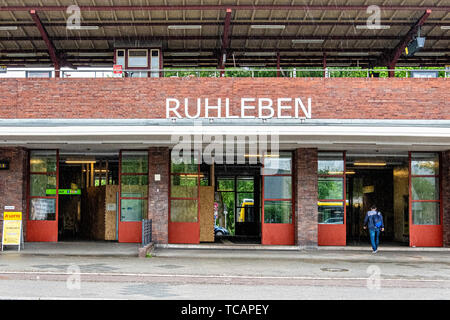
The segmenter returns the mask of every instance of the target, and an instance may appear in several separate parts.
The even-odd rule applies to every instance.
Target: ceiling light
[[[201,52],[170,52],[172,53],[167,53],[168,56],[175,56],[173,57],[182,56],[200,56],[201,54]]]
[[[447,54],[444,52],[417,52],[419,53],[415,53],[414,56],[444,56]]]
[[[327,63],[327,67],[346,67],[351,66],[351,63]]]
[[[251,28],[254,29],[285,29],[286,26],[284,25],[251,25]]]
[[[0,26],[0,31],[11,31],[16,30],[19,28],[16,26]]]
[[[450,30],[450,26],[441,26],[441,29],[444,30]]]
[[[98,30],[99,28],[99,26],[78,26],[75,25],[71,26],[67,26],[67,29],[72,30]]]
[[[369,56],[369,53],[367,52],[341,52],[337,54],[340,56]]]
[[[94,164],[98,161],[94,160],[66,160],[65,163],[68,164]]]
[[[390,29],[390,26],[388,25],[356,25],[355,28],[358,29],[378,30],[381,30]]]
[[[274,52],[246,52],[245,51],[244,56],[274,56],[277,54]]]
[[[181,63],[180,63],[176,64],[172,64],[173,67],[198,67],[198,64]]]
[[[292,43],[296,44],[305,43],[322,43],[326,40],[322,39],[294,39],[293,38]]]
[[[387,165],[386,162],[354,162],[354,165],[357,166],[385,166]]]
[[[264,67],[267,65],[265,64],[258,64],[254,63],[256,64],[240,64],[241,67]]]
[[[39,55],[36,53],[27,53],[23,52],[25,53],[7,53],[6,56],[9,57],[36,57]]]
[[[170,25],[169,24],[168,29],[176,30],[193,29],[200,29],[203,27],[200,25]]]
[[[74,53],[75,57],[77,55],[80,57],[84,57],[99,56],[97,57],[106,56],[112,56],[115,54],[112,52],[77,52],[79,53]]]

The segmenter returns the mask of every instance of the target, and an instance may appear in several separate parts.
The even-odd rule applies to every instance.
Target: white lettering
[[[212,109],[217,109],[217,118],[221,118],[221,98],[217,99],[217,106],[210,106],[209,104],[209,100],[207,97],[205,100],[205,117],[207,118],[211,117],[209,115],[209,110]]]
[[[197,100],[197,110],[195,115],[194,116],[190,116],[189,111],[189,99],[187,98],[185,98],[185,104],[184,106],[186,117],[192,119],[198,118],[200,117],[201,109],[201,100],[199,97]]]
[[[283,116],[282,113],[283,110],[291,110],[291,106],[287,106],[283,105],[283,102],[290,102],[293,100],[290,98],[278,98],[277,103],[278,114],[278,118],[283,119],[293,118],[292,117],[291,115],[287,116]]]
[[[180,107],[180,103],[178,99],[171,98],[167,98],[169,99],[166,99],[166,118],[171,118],[170,114],[171,110],[177,117],[181,119],[183,117],[178,113],[177,109]],[[170,105],[171,103],[175,103],[175,107],[171,108]]]
[[[259,99],[258,100],[258,117],[262,119],[266,119],[271,118],[274,116],[274,109],[272,108],[273,104],[273,103],[272,99],[268,98],[261,98]],[[263,110],[269,110],[269,115],[263,115]]]
[[[225,101],[225,105],[226,113],[225,118],[229,119],[234,118],[238,118],[238,116],[234,115],[236,116],[230,115],[230,99],[228,98],[227,97]]]
[[[299,104],[306,118],[311,119],[312,115],[312,99],[310,98],[308,98],[308,107],[307,111],[301,99],[300,98],[296,98],[295,101],[295,117],[298,118],[299,118],[299,113],[298,115],[299,109],[298,110]]]
[[[255,118],[255,116],[245,116],[246,110],[254,110],[255,108],[255,106],[252,106],[246,105],[246,102],[255,102],[255,98],[242,98],[241,101],[241,118],[252,119],[250,118]]]

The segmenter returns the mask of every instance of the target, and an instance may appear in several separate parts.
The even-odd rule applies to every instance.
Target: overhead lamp
[[[369,162],[357,161],[359,162],[354,162],[353,165],[358,166],[385,166],[388,164],[385,162]]]
[[[13,31],[18,29],[18,27],[16,26],[0,26],[0,31]]]
[[[251,28],[254,29],[285,29],[286,26],[284,25],[251,25]]]
[[[176,64],[172,64],[173,67],[198,67],[198,64],[181,63],[180,63]]]
[[[201,52],[170,52],[172,53],[167,53],[168,56],[172,56],[176,57],[183,56],[200,56],[201,54]]]
[[[292,43],[296,44],[300,44],[307,43],[305,44],[318,43],[322,43],[326,40],[322,39],[294,39],[293,38]]]
[[[444,52],[419,52],[414,54],[416,55],[414,56],[444,56],[447,54]]]
[[[450,30],[450,26],[441,26],[441,29],[444,30]]]
[[[202,25],[170,25],[166,28],[173,30],[178,30],[195,29],[201,29],[202,27]]]
[[[76,53],[73,55],[78,55],[80,57],[88,57],[99,56],[97,57],[106,56],[114,56],[114,52],[78,52],[80,53]]]
[[[6,56],[9,57],[36,57],[39,55],[36,53],[28,53],[25,52],[21,53],[7,53]]]
[[[264,67],[267,65],[265,64],[260,64],[254,63],[256,64],[240,64],[241,67]]]
[[[369,53],[367,52],[341,52],[337,54],[340,56],[369,56]]]
[[[274,56],[277,54],[274,52],[246,52],[245,51],[244,56]]]
[[[356,25],[355,28],[358,29],[378,30],[383,30],[390,29],[390,25],[379,25],[373,24],[375,25],[369,25],[366,24],[362,25]]]
[[[69,25],[68,24],[67,29],[72,30],[98,30],[100,27],[98,25],[88,26],[90,25],[85,26]]]
[[[94,160],[66,160],[65,163],[68,164],[94,164],[98,161]]]
[[[327,63],[327,67],[346,67],[351,66],[351,63]]]

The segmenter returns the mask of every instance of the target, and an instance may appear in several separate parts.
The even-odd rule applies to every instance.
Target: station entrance
[[[318,208],[318,244],[340,246],[365,244],[369,242],[368,231],[363,228],[365,215],[373,205],[383,214],[385,229],[381,236],[381,240],[386,244],[431,247],[440,247],[443,243],[442,222],[443,213],[442,208],[440,154],[435,152],[391,152],[387,153],[375,152],[319,152],[318,193],[319,197]]]

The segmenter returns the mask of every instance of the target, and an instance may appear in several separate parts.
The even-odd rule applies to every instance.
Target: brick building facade
[[[314,247],[318,245],[318,153],[323,147],[320,143],[316,146],[311,140],[337,139],[327,145],[325,149],[343,151],[355,144],[370,146],[381,142],[376,149],[389,150],[389,142],[410,144],[408,151],[428,151],[442,152],[441,162],[441,199],[443,219],[443,246],[450,246],[450,158],[448,129],[450,92],[447,79],[295,79],[271,78],[175,79],[164,78],[160,79],[10,79],[0,80],[3,95],[0,99],[0,111],[4,137],[0,149],[0,160],[8,160],[11,169],[0,171],[0,207],[14,206],[17,211],[27,212],[28,176],[28,151],[35,149],[49,149],[51,144],[66,143],[61,148],[81,148],[83,139],[113,139],[107,144],[114,146],[113,140],[117,138],[117,149],[126,149],[127,143],[141,142],[140,150],[148,150],[149,165],[148,200],[148,218],[153,220],[153,240],[160,244],[168,244],[170,153],[171,145],[156,140],[170,136],[171,130],[181,133],[183,129],[166,119],[166,98],[184,99],[209,98],[212,104],[220,98],[230,98],[231,115],[239,115],[240,99],[248,97],[276,99],[301,97],[312,101],[312,120],[318,126],[321,120],[332,120],[343,128],[342,136],[337,136],[335,132],[328,135],[314,131],[314,127],[295,127],[301,134],[284,133],[283,137],[291,139],[289,150],[293,151],[294,229],[295,246]],[[126,142],[116,137],[130,132],[122,131],[113,132],[114,125],[101,124],[101,120],[157,120],[166,121],[155,125],[135,124],[128,129],[138,129],[129,139],[134,141]],[[352,121],[361,121],[371,133],[343,131],[354,128]],[[256,117],[256,99],[247,113]],[[417,120],[427,133],[421,138],[422,130],[413,128]],[[98,131],[87,138],[83,134],[86,128]],[[82,120],[94,120],[100,121],[87,127]],[[37,124],[20,123],[20,120],[40,120]],[[28,133],[38,127],[44,131],[38,134]],[[270,124],[264,125],[258,122],[258,129],[270,128]],[[231,133],[240,123],[229,126]],[[27,217],[24,213],[24,225],[26,233]],[[283,115],[292,114],[293,108],[287,110]],[[78,121],[67,126],[72,119]],[[302,138],[310,139],[303,144]],[[95,148],[95,142],[88,145]],[[58,129],[65,133],[57,134]]]

